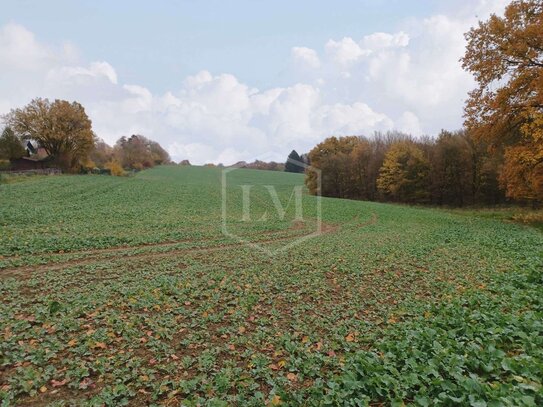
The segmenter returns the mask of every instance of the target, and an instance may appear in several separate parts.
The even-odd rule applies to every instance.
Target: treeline
[[[462,67],[473,75],[477,86],[468,95],[464,111],[464,131],[454,133],[443,131],[435,140],[428,138],[417,139],[398,133],[379,134],[372,140],[360,137],[329,138],[315,147],[309,154],[311,164],[322,171],[321,193],[326,196],[414,203],[427,203],[444,205],[495,204],[507,200],[537,204],[543,202],[543,0],[514,0],[507,7],[502,17],[494,14],[466,33],[467,46],[462,62]],[[315,172],[308,172],[307,184],[311,192],[316,193],[320,185]]]
[[[442,131],[437,138],[417,138],[398,132],[376,133],[371,139],[364,137],[330,137],[311,150],[309,154],[309,160],[312,166],[320,170],[320,176],[314,171],[306,171],[306,183],[311,193],[319,192],[324,196],[366,200],[401,202],[413,204],[429,204],[459,206],[478,204],[497,204],[505,201],[505,195],[500,188],[498,177],[501,160],[500,154],[491,152],[487,143],[471,136],[465,131],[450,132]]]
[[[129,137],[121,137],[114,146],[110,146],[96,136],[92,129],[92,124],[81,104],[62,100],[50,101],[46,99],[36,98],[24,107],[12,110],[2,118],[6,126],[0,138],[0,160],[3,160],[3,166],[7,166],[23,157],[31,158],[33,162],[42,167],[57,167],[67,172],[105,172],[120,176],[127,170],[140,170],[158,165],[171,163],[170,156],[158,143],[140,135],[133,135]]]
[[[256,161],[248,163],[244,161],[240,161],[231,166],[231,167],[251,169],[263,170],[274,171],[284,171],[286,166],[282,163],[278,163],[274,161],[267,162],[259,160],[254,160]],[[217,165],[220,167],[222,164]]]
[[[122,175],[125,170],[141,170],[153,167],[157,165],[170,164],[171,160],[169,154],[161,147],[159,143],[148,139],[141,135],[133,135],[130,137],[121,137],[112,148],[102,140],[96,140],[93,150],[90,151],[88,159],[83,168],[90,169],[96,168],[100,169],[104,168],[109,170],[114,175]]]

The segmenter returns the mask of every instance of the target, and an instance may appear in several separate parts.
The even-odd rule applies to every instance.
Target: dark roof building
[[[50,162],[49,158],[41,159],[30,157],[22,157],[22,158],[10,160],[10,171],[23,171],[43,169],[50,167]]]

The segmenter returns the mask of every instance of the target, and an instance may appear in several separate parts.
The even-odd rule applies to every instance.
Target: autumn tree
[[[123,168],[127,168],[139,170],[152,167],[152,162],[149,151],[142,136],[134,135],[128,138],[126,137],[121,137],[116,143],[114,148],[115,150],[115,156]]]
[[[18,138],[10,127],[6,127],[3,131],[0,140],[0,159],[7,160],[15,159],[20,158],[24,156],[26,151],[22,144],[20,139]]]
[[[474,75],[478,85],[469,95],[465,109],[466,127],[478,137],[488,140],[493,149],[503,150],[504,161],[500,176],[501,183],[509,197],[517,199],[543,200],[543,0],[515,0],[507,6],[503,17],[492,15],[487,21],[481,22],[466,34],[468,43],[462,66]]]
[[[472,202],[473,192],[472,184],[474,167],[473,167],[471,146],[466,139],[464,132],[451,132],[442,130],[435,141],[430,146],[430,164],[431,168],[430,177],[430,192],[432,202],[442,205],[462,206]]]
[[[363,199],[377,200],[380,196],[380,193],[378,189],[377,182],[380,174],[380,170],[383,164],[386,154],[392,145],[401,142],[414,142],[413,138],[408,134],[397,131],[388,131],[386,132],[375,132],[372,138],[368,140],[370,151],[367,164],[367,178],[366,182],[367,186],[367,197],[363,197]]]
[[[113,160],[106,163],[105,162],[104,168],[110,171],[110,174],[114,176],[121,176],[125,175],[125,172],[123,168],[118,162],[118,161]]]
[[[463,130],[453,132],[443,131],[435,138],[427,136],[416,138],[400,132],[375,133],[372,138],[361,137],[328,138],[309,152],[314,166],[321,170],[321,195],[326,196],[367,200],[380,200],[413,203],[429,203],[441,205],[460,206],[472,204],[494,204],[503,203],[505,199],[503,191],[499,188],[498,175],[503,159],[502,155],[489,147],[489,142],[474,136],[468,131]],[[314,194],[318,192],[318,178],[314,171],[306,172],[306,183],[310,192]]]
[[[156,165],[166,164],[171,161],[169,155],[157,142],[150,140],[143,136],[139,135],[133,135],[129,138],[123,137],[118,140],[114,148],[114,154],[118,162],[119,161],[123,168],[139,170],[152,167]]]
[[[264,170],[271,171],[285,171],[285,164],[281,163],[273,162],[275,161],[266,162],[258,160],[253,161],[255,162],[244,164],[243,168],[254,169]]]
[[[422,150],[412,142],[402,141],[392,145],[386,154],[377,183],[379,191],[388,199],[404,202],[415,203],[424,203],[428,201],[428,180],[430,167],[428,161],[424,156]]]
[[[310,193],[315,194],[320,193],[325,196],[340,197],[346,197],[351,184],[349,167],[350,155],[354,148],[359,142],[358,137],[351,136],[349,137],[330,137],[320,143],[309,152],[309,158],[311,165],[320,170],[322,175],[320,180],[318,174],[314,171],[307,171],[305,181]]]
[[[94,147],[91,151],[89,155],[90,164],[94,164],[93,167],[106,168],[106,164],[112,162],[114,159],[114,149],[101,139],[96,139]]]
[[[92,131],[91,123],[82,105],[76,102],[70,102],[63,100],[56,100],[52,103],[47,99],[38,98],[33,100],[25,107],[18,109],[13,109],[4,119],[8,125],[12,128],[17,136],[24,140],[33,140],[43,147],[56,163],[64,169],[75,170],[85,161],[94,144],[94,135]]]
[[[151,154],[151,158],[153,162],[153,165],[161,165],[168,164],[172,163],[169,153],[157,142],[151,140],[147,140],[149,150]]]

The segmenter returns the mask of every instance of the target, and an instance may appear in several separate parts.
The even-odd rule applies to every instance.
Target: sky
[[[502,13],[507,0],[339,0],[335,1],[307,0],[231,0],[139,1],[3,0],[0,15],[0,115],[25,105],[35,97],[76,100],[84,105],[96,135],[112,145],[119,137],[140,134],[161,143],[176,162],[187,158],[194,164],[263,160],[285,161],[292,148],[303,154],[328,136],[359,135],[371,136],[375,131],[399,130],[413,134],[434,136],[443,128],[453,130],[462,127],[462,109],[468,91],[475,86],[471,75],[463,71],[460,62],[465,46],[464,32],[491,13]]]

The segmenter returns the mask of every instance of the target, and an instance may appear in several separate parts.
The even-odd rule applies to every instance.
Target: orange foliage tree
[[[500,176],[501,185],[506,189],[507,196],[514,199],[543,200],[543,0],[515,0],[507,6],[503,17],[493,15],[486,21],[471,29],[466,35],[468,43],[465,55],[462,61],[465,69],[473,73],[478,85],[469,95],[465,109],[466,127],[478,137],[486,138],[495,149],[504,150],[504,161]]]

